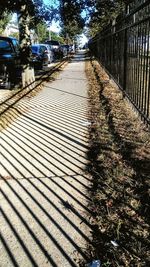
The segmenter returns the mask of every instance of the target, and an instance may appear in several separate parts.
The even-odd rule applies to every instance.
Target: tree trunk
[[[20,46],[20,51],[22,70],[22,87],[29,86],[29,88],[33,88],[34,86],[35,77],[34,73],[34,69],[31,63],[31,43],[29,25],[30,21],[30,17],[28,11],[27,4],[22,4],[18,14],[19,36]]]

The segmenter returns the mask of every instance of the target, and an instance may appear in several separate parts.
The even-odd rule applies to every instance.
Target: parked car
[[[15,38],[8,37],[4,37],[0,36],[0,86],[5,88],[9,89],[15,85],[20,77],[21,71],[21,64],[19,47],[19,43],[17,39]]]
[[[35,44],[31,46],[32,54],[32,61],[35,67],[44,68],[42,67],[46,66],[54,60],[54,54],[49,45],[45,44]]]
[[[68,51],[68,46],[66,45],[61,45],[60,48],[62,52],[62,56],[64,57],[68,55],[69,49]]]
[[[58,59],[62,57],[62,53],[59,42],[54,40],[47,40],[45,43],[49,45],[50,45],[51,48],[54,54],[55,59]]]

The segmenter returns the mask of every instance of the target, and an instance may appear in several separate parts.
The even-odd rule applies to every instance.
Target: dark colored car
[[[31,46],[32,54],[32,61],[35,67],[37,67],[41,69],[42,68],[45,66],[46,66],[53,61],[54,57],[53,52],[50,48],[51,47],[47,44],[35,44]]]
[[[60,45],[58,41],[54,40],[47,40],[45,43],[49,45],[50,45],[51,48],[54,53],[54,55],[55,59],[59,59],[60,58],[63,56],[62,53]]]
[[[65,45],[61,45],[60,48],[62,52],[62,56],[64,57],[68,55],[67,47]]]
[[[61,50],[64,57],[68,55],[71,51],[70,46],[65,44],[63,44],[59,47],[61,47]]]
[[[9,89],[18,82],[18,79],[20,75],[20,70],[21,68],[20,61],[19,44],[17,39],[16,38],[6,37],[1,37],[0,35],[0,86],[5,88]]]

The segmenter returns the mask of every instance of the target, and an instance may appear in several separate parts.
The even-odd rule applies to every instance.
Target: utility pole
[[[51,24],[49,27],[49,39],[51,42]]]

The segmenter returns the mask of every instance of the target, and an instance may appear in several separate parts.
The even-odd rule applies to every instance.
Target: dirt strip
[[[128,267],[146,267],[150,265],[150,253],[149,249],[150,245],[149,235],[150,231],[149,219],[150,213],[149,199],[150,187],[150,133],[137,116],[130,104],[124,99],[121,91],[114,84],[96,60],[92,60],[86,62],[86,72],[89,82],[89,104],[90,108],[89,115],[92,124],[90,128],[90,143],[88,172],[93,176],[93,183],[90,196],[93,204],[90,207],[95,214],[91,220],[93,227],[93,246],[88,247],[90,256],[101,260],[102,266],[121,267],[125,266]]]

